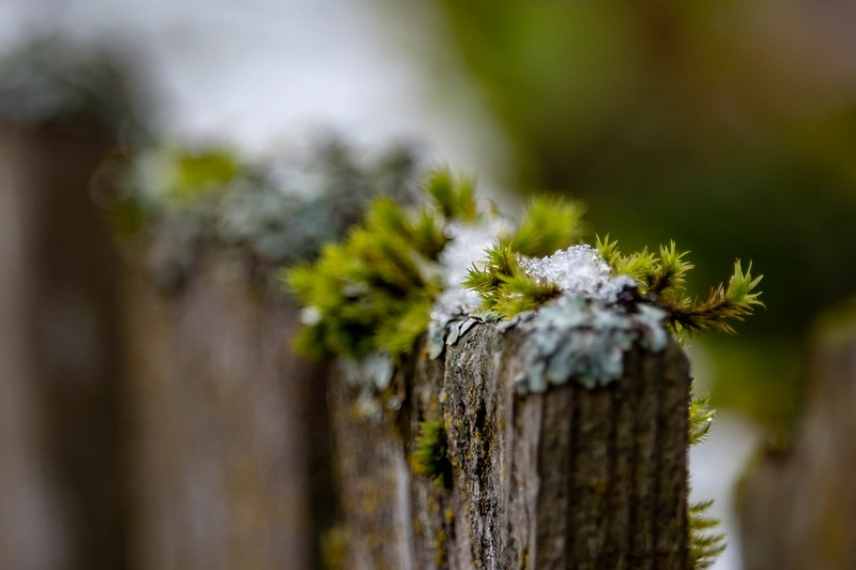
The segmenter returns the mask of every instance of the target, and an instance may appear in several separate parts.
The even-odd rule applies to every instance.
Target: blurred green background
[[[856,274],[851,255],[856,238],[856,102],[854,86],[856,66],[836,30],[852,11],[841,4],[709,2],[570,2],[515,0],[503,2],[438,0],[451,43],[474,80],[479,95],[508,137],[511,161],[503,166],[507,184],[521,192],[553,190],[585,200],[594,232],[608,233],[629,246],[656,245],[672,238],[690,251],[697,267],[691,282],[699,294],[725,276],[735,255],[751,261],[765,277],[763,287],[767,309],[740,328],[740,337],[700,339],[709,357],[713,404],[746,413],[776,437],[786,435],[800,409],[808,335],[819,311],[847,298],[856,288]]]

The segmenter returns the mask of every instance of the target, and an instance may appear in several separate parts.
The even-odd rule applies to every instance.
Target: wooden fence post
[[[354,366],[334,384],[332,402],[343,508],[348,539],[348,569],[615,569],[687,569],[689,565],[687,513],[687,474],[689,371],[684,352],[671,340],[659,351],[649,350],[637,343],[622,352],[624,371],[620,378],[604,386],[590,388],[573,380],[537,393],[521,393],[516,379],[532,364],[526,358],[527,340],[541,332],[514,328],[506,332],[496,323],[469,323],[438,359],[429,358],[425,345],[399,370],[381,396],[371,399],[365,389],[380,372],[377,365]],[[420,425],[426,420],[442,422],[450,473],[446,482],[414,475],[409,462]],[[567,338],[587,333],[568,325]]]
[[[0,352],[0,387],[4,409],[0,438],[13,437],[8,449],[4,444],[0,512],[0,567],[27,569],[118,569],[127,568],[127,500],[122,399],[125,346],[121,337],[120,265],[108,221],[93,200],[91,182],[102,161],[118,147],[121,136],[136,134],[141,110],[134,99],[131,63],[115,59],[115,54],[53,39],[26,44],[0,58],[0,239],[4,243],[0,255],[0,317],[4,347]]]
[[[142,569],[175,568],[209,570],[239,568],[290,568],[301,570],[315,567],[317,537],[331,503],[330,476],[324,466],[329,455],[324,368],[295,358],[288,346],[298,322],[296,311],[283,294],[253,276],[249,256],[222,251],[203,254],[182,289],[167,293],[159,290],[148,273],[131,280],[128,298],[132,304],[128,334],[135,349],[130,362],[131,399],[137,409],[134,432],[139,437],[135,451],[139,510],[134,558]]]
[[[738,487],[737,508],[740,525],[744,566],[745,570],[843,570],[856,567],[856,554],[852,530],[856,524],[856,488],[851,477],[856,463],[856,419],[856,320],[851,308],[837,307],[832,318],[821,321],[812,349],[810,375],[805,408],[790,444],[762,450],[749,465]]]
[[[21,218],[0,223],[17,235],[3,237],[5,245],[17,250],[4,252],[3,286],[15,315],[3,324],[13,329],[3,336],[10,363],[0,362],[6,384],[23,398],[12,416],[30,423],[17,445],[27,440],[31,449],[17,458],[30,457],[39,464],[34,480],[19,482],[3,488],[3,493],[30,492],[29,501],[0,501],[0,526],[15,525],[15,533],[41,532],[46,524],[53,528],[54,537],[30,536],[4,552],[14,557],[17,548],[31,540],[45,545],[34,557],[51,559],[50,568],[123,568],[125,563],[125,494],[121,451],[123,432],[119,412],[123,349],[118,330],[121,320],[118,299],[118,260],[111,246],[111,234],[97,207],[90,201],[89,182],[98,165],[115,144],[109,134],[84,121],[69,125],[23,125],[11,123],[0,124],[0,178],[5,201],[12,207],[1,215]],[[33,561],[7,565],[11,568],[38,568],[44,566]],[[46,516],[50,520],[19,526],[17,522]],[[27,511],[41,502],[41,514]],[[12,473],[24,466],[8,466]]]

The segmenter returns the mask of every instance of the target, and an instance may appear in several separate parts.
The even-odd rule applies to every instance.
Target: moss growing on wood
[[[373,202],[361,224],[352,229],[343,243],[324,246],[319,261],[289,269],[284,276],[292,291],[317,317],[309,321],[296,342],[301,353],[316,356],[335,354],[361,358],[375,352],[382,352],[394,358],[411,350],[417,338],[427,329],[433,304],[443,287],[437,259],[448,241],[445,228],[450,222],[471,219],[477,209],[470,181],[453,179],[446,171],[429,176],[425,191],[433,200],[417,211],[409,210],[389,199],[378,199]]]
[[[445,429],[442,420],[425,420],[419,424],[419,432],[414,443],[414,449],[411,455],[411,467],[416,475],[430,478],[437,484],[449,489],[452,485],[452,467],[448,457],[448,449]]]

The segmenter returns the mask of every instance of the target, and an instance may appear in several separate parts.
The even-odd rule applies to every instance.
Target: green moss
[[[431,225],[432,231],[425,230],[424,213],[416,219],[389,199],[381,198],[372,203],[363,224],[354,228],[342,244],[327,244],[316,262],[297,266],[287,270],[285,276],[288,285],[302,303],[317,314],[317,319],[304,327],[298,339],[298,348],[305,354],[316,356],[338,354],[359,358],[377,350],[395,357],[410,350],[418,337],[427,327],[432,304],[441,287],[439,278],[426,269],[426,265],[436,260],[443,237],[439,224]],[[412,239],[418,227],[426,239]]]
[[[317,262],[296,266],[286,271],[285,279],[289,287],[316,318],[307,323],[297,339],[297,348],[304,354],[317,357],[333,354],[362,358],[373,352],[383,352],[394,358],[411,350],[417,338],[427,330],[433,303],[443,288],[437,259],[449,240],[445,227],[449,222],[474,221],[477,217],[474,189],[470,181],[454,178],[447,170],[433,172],[427,179],[425,190],[430,203],[417,210],[408,210],[392,199],[380,197],[372,203],[361,224],[354,227],[342,243],[326,245]]]
[[[420,423],[410,462],[412,470],[416,475],[429,478],[439,485],[450,490],[452,486],[452,468],[448,456],[446,432],[442,420],[427,420]]]
[[[584,208],[580,203],[554,197],[539,197],[532,200],[518,228],[508,239],[508,244],[513,252],[532,257],[541,257],[549,255],[560,249],[566,248],[580,240],[583,234],[582,220]]]
[[[475,185],[473,180],[465,178],[457,178],[447,169],[438,169],[429,175],[425,187],[427,193],[435,202],[439,208],[441,214],[447,219],[456,219],[467,222],[476,221],[478,213],[475,197]]]
[[[708,399],[704,398],[698,398],[691,401],[689,418],[690,428],[690,435],[689,437],[690,445],[694,445],[703,441],[709,432],[716,412],[710,407]]]
[[[717,558],[726,549],[725,536],[715,530],[720,523],[717,519],[706,516],[706,512],[713,504],[712,500],[692,504],[689,508],[690,546],[690,565],[693,570],[701,570],[711,567]]]
[[[178,204],[193,202],[211,192],[226,188],[239,174],[240,166],[234,154],[224,149],[214,148],[202,151],[177,150],[172,156],[170,167],[168,186],[166,192],[167,199],[171,200]]]
[[[536,309],[546,302],[559,296],[562,292],[557,285],[536,279],[525,273],[519,265],[517,254],[510,242],[501,242],[486,252],[486,262],[480,267],[472,267],[463,285],[479,293],[482,299],[482,308],[489,313],[493,313],[509,319],[522,312]]]
[[[689,252],[678,251],[674,242],[660,248],[657,254],[646,249],[626,255],[621,253],[616,242],[612,241],[607,237],[597,239],[597,250],[617,275],[627,275],[635,280],[642,296],[658,304],[667,311],[669,323],[675,333],[711,330],[728,333],[735,333],[734,323],[742,321],[753,314],[756,308],[763,307],[757,287],[764,276],[753,277],[751,261],[745,271],[740,260],[735,260],[732,274],[727,283],[722,283],[711,288],[707,296],[701,299],[689,297],[686,293],[686,275],[695,267],[685,259]]]

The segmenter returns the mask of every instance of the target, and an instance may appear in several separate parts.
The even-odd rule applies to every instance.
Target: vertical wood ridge
[[[574,511],[577,506],[577,499],[575,483],[578,473],[577,466],[579,454],[578,446],[581,418],[581,409],[579,403],[577,386],[572,384],[568,389],[571,395],[571,410],[570,433],[568,451],[568,479],[567,508],[569,512],[569,518],[567,528],[568,533],[565,546],[566,552],[565,560],[570,561],[576,559],[576,544],[574,538],[574,528],[576,521],[573,515]]]
[[[657,359],[655,363],[656,373],[653,379],[656,393],[655,423],[655,440],[654,449],[655,453],[654,470],[653,511],[652,546],[653,570],[661,569],[659,547],[661,512],[661,501],[663,470],[664,434],[663,417],[663,401],[665,386],[665,380],[662,376],[662,369],[661,360]]]

